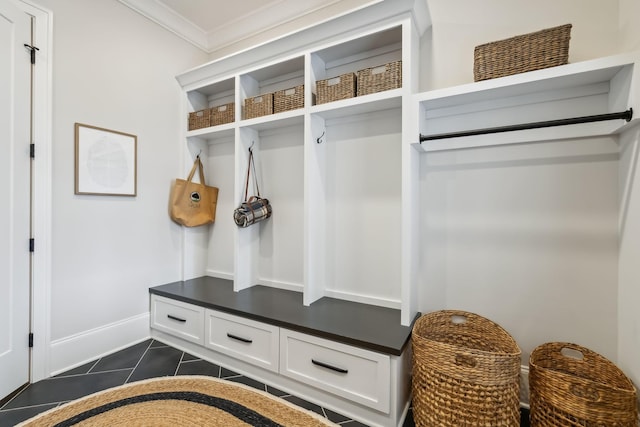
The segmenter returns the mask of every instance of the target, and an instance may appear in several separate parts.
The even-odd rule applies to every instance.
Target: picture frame
[[[137,136],[126,133],[75,122],[75,195],[84,195],[128,196],[133,197],[137,196]]]

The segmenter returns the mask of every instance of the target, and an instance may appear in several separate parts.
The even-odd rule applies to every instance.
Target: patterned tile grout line
[[[129,380],[135,371],[135,370],[139,365],[142,360],[152,346],[152,344],[156,341],[152,340],[151,340],[149,344],[143,353],[134,367],[131,371],[131,372],[126,379],[124,383],[125,384],[127,384]]]

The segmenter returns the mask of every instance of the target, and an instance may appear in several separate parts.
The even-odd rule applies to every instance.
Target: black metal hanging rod
[[[538,122],[529,123],[497,127],[473,130],[457,132],[428,135],[419,134],[420,143],[431,140],[444,139],[460,137],[473,136],[485,134],[498,133],[523,130],[559,126],[585,123],[620,119],[624,119],[628,122],[633,118],[633,111],[630,107],[628,110],[622,112],[563,119]]]

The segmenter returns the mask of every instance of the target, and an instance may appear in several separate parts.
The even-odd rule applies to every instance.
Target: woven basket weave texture
[[[506,76],[545,68],[567,64],[568,62],[570,35],[572,24],[559,26],[494,42],[484,44],[474,47],[474,80],[478,81]]]
[[[412,390],[414,420],[417,426],[450,427],[470,426],[515,427],[520,426],[519,400],[520,350],[514,339],[499,325],[477,314],[456,310],[444,310],[426,314],[417,319],[412,330],[413,360]]]
[[[577,344],[560,342],[553,342],[538,346],[531,354],[529,364],[530,402],[531,426],[544,427],[558,426],[605,427],[637,427],[637,392],[629,378],[609,360],[599,354]],[[567,348],[573,354],[566,352]]]
[[[222,105],[211,108],[211,125],[214,126],[234,122],[235,118],[235,104],[234,102]]]
[[[211,126],[211,108],[205,109],[189,113],[188,124],[188,130],[194,130]]]
[[[388,90],[398,88],[402,86],[402,61],[394,61],[380,66],[367,68],[357,72],[357,96],[361,96],[374,93]]]
[[[273,108],[275,113],[287,111],[302,108],[304,107],[304,85],[300,85],[292,88],[274,92],[274,104]]]
[[[356,73],[347,73],[336,77],[316,81],[317,100],[317,104],[323,104],[325,103],[339,100],[352,98],[356,96]]]
[[[260,94],[261,95],[245,99],[244,104],[244,118],[247,119],[273,114],[273,93]]]

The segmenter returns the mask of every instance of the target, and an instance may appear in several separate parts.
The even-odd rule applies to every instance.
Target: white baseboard
[[[274,288],[298,292],[302,293],[304,288],[303,289],[303,285],[296,283],[277,280],[266,279],[264,278],[259,278],[258,281],[260,284]]]
[[[209,269],[208,268],[206,272],[207,276],[219,278],[224,279],[231,280],[235,279],[233,273],[224,272],[216,270]]]
[[[362,294],[355,294],[357,293],[339,291],[334,289],[326,289],[324,295],[328,297],[366,304],[374,305],[388,308],[397,309],[401,309],[401,302],[398,300],[393,300]]]
[[[50,370],[49,377],[84,364],[103,356],[150,338],[149,313],[145,312],[139,315],[63,338],[52,341],[49,352],[50,358]]]

